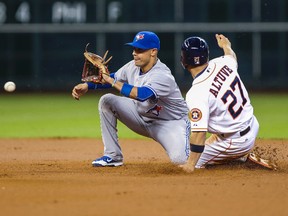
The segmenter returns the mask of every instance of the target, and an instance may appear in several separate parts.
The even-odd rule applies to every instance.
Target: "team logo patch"
[[[160,112],[162,109],[162,107],[157,105],[156,103],[156,105],[147,111],[147,113],[150,113],[154,115],[159,116]]]
[[[140,34],[136,35],[136,41],[143,39],[144,39],[144,34]]]
[[[189,119],[194,122],[195,122],[199,121],[202,117],[202,113],[199,109],[195,108],[193,108],[189,113]]]

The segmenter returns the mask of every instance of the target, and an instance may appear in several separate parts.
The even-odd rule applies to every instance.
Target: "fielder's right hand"
[[[77,85],[73,88],[72,93],[72,95],[74,99],[79,100],[81,96],[85,94],[88,90],[88,84],[86,83],[82,83]]]

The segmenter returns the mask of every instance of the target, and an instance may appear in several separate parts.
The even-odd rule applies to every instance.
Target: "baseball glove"
[[[88,48],[89,42],[86,46],[84,54],[85,60],[82,73],[82,79],[80,79],[84,82],[102,83],[106,82],[102,79],[103,77],[103,70],[101,70],[102,66],[104,66],[105,70],[106,73],[109,74],[107,66],[108,62],[112,59],[112,56],[105,61],[105,59],[108,53],[108,49],[105,53],[104,57],[102,59],[102,57],[98,55],[87,51],[87,46]]]

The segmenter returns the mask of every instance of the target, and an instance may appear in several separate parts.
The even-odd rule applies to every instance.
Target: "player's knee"
[[[172,163],[176,164],[177,165],[185,164],[186,163],[188,159],[188,155],[185,153],[177,153],[173,152],[175,153],[171,153],[170,152],[169,157]]]
[[[99,110],[100,111],[104,110],[108,107],[110,106],[112,99],[112,98],[114,95],[110,93],[104,95],[100,98],[98,106]]]

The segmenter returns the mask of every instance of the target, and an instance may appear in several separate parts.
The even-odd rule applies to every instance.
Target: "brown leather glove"
[[[87,46],[88,48],[89,42],[86,46],[84,54],[85,60],[82,73],[82,79],[80,79],[84,82],[103,83],[105,82],[102,75],[103,71],[99,69],[101,68],[100,67],[104,66],[107,74],[109,74],[108,67],[108,63],[112,58],[112,56],[108,58],[109,59],[105,61],[106,56],[107,58],[108,50],[105,53],[103,59],[102,57],[98,55],[87,51]]]

